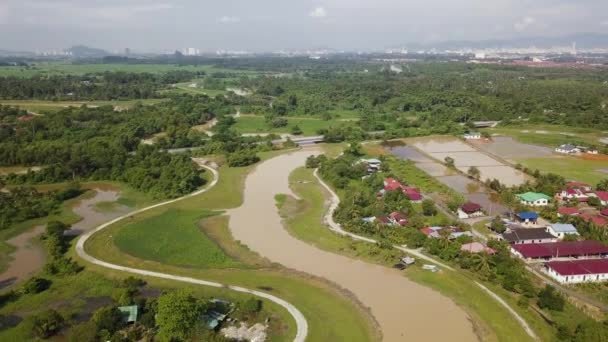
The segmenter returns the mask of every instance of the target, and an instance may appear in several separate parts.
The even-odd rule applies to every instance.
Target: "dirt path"
[[[7,270],[0,275],[0,289],[7,287],[24,280],[42,268],[45,262],[46,254],[42,247],[37,245],[34,240],[38,238],[45,231],[45,226],[40,225],[6,241],[8,244],[12,245],[16,248],[15,252],[10,255],[12,259],[9,264]]]
[[[362,304],[370,308],[372,314],[379,323],[385,341],[438,341],[443,340],[466,341],[476,341],[477,337],[467,314],[449,299],[430,289],[417,284],[404,277],[396,270],[352,259],[318,249],[291,236],[284,228],[275,203],[275,194],[292,194],[288,181],[289,174],[295,169],[302,166],[307,156],[320,152],[316,147],[279,156],[260,164],[253,173],[247,177],[243,205],[236,209],[230,210],[230,227],[235,238],[263,256],[294,269],[325,278],[353,293]],[[431,329],[431,322],[441,321],[441,329]]]
[[[102,261],[86,253],[84,246],[87,240],[96,233],[120,221],[133,215],[141,213],[151,209],[163,206],[194,196],[204,193],[217,184],[219,178],[219,174],[216,170],[205,165],[200,165],[212,173],[213,179],[205,188],[179,198],[159,203],[134,211],[116,218],[100,225],[82,235],[76,245],[76,251],[78,256],[86,261],[99,266],[120,271],[147,276],[206,286],[218,288],[227,288],[234,291],[251,294],[271,301],[286,309],[295,320],[297,329],[294,342],[304,342],[308,334],[308,323],[302,313],[294,306],[288,302],[275,296],[259,291],[246,289],[241,287],[228,285],[194,278],[179,276],[163,273],[131,268]]]

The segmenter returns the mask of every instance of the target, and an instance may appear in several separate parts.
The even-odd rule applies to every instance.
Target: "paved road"
[[[304,342],[308,334],[308,323],[305,317],[296,307],[284,300],[275,296],[266,293],[237,286],[233,286],[220,283],[193,278],[173,275],[164,273],[150,271],[122,266],[102,261],[86,253],[84,246],[86,242],[91,236],[113,224],[133,215],[173,203],[191,197],[204,193],[217,184],[220,176],[216,170],[205,165],[199,165],[213,173],[213,179],[207,187],[179,198],[152,205],[132,212],[105,223],[82,235],[79,239],[76,245],[76,251],[79,257],[93,264],[107,268],[146,276],[166,279],[205,286],[220,288],[227,288],[234,291],[251,294],[263,298],[267,299],[283,307],[289,312],[296,322],[297,330],[294,342]]]
[[[331,230],[339,234],[348,236],[354,239],[371,243],[377,243],[377,241],[373,239],[346,231],[333,219],[333,214],[340,202],[339,196],[318,176],[318,169],[315,169],[314,175],[322,186],[331,194],[329,209],[325,215],[324,219]],[[501,305],[514,317],[530,337],[534,339],[538,339],[538,337],[524,319],[501,298],[489,289],[477,281],[474,281],[476,285],[497,301]],[[395,245],[394,248],[416,256],[420,258],[440,266],[451,271],[455,271],[455,269],[445,264],[440,262],[435,259],[424,254],[419,250],[410,249],[405,246],[401,246]]]

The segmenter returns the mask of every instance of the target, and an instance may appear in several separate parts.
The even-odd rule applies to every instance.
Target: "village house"
[[[608,256],[608,247],[601,242],[589,240],[583,241],[563,242],[549,243],[517,244],[511,246],[511,252],[515,255],[521,258],[530,260],[535,259],[543,259],[547,260],[563,258],[576,258],[585,259],[602,258]]]
[[[461,247],[461,251],[466,252],[477,254],[478,253],[486,253],[490,255],[492,255],[496,253],[495,249],[490,248],[479,242],[470,242],[472,243],[463,244]]]
[[[562,239],[567,235],[579,235],[577,230],[576,227],[571,224],[554,223],[547,225],[547,232],[556,237],[560,239]]]
[[[540,193],[531,192],[527,192],[525,193],[516,195],[522,204],[530,206],[545,206],[549,205],[550,197],[544,194]]]
[[[397,224],[401,226],[405,226],[407,223],[407,217],[405,214],[398,212],[394,212],[390,214],[389,217],[394,224]]]
[[[569,154],[574,154],[579,153],[582,151],[580,149],[575,146],[571,144],[564,144],[559,146],[554,150],[558,153]]]
[[[590,192],[592,191],[592,187],[588,184],[583,182],[571,181],[567,181],[566,184],[566,188],[571,188],[578,189],[584,192]]]
[[[523,225],[533,225],[537,224],[539,216],[538,213],[534,212],[520,212],[515,215],[517,222]]]
[[[608,217],[608,208],[601,210],[600,213],[602,215]]]
[[[593,282],[600,282],[608,280],[608,260],[604,259],[591,259],[587,260],[559,261],[553,261],[545,263],[544,272],[561,284],[571,284]]]
[[[580,215],[580,216],[585,222],[589,222],[598,227],[608,226],[608,219],[598,214],[594,214],[589,212],[586,212]]]
[[[478,140],[482,138],[482,137],[481,133],[477,132],[469,132],[471,133],[466,133],[463,135],[464,139],[471,140]]]
[[[595,191],[594,193],[596,198],[597,197],[600,201],[600,204],[603,206],[608,206],[608,191]]]
[[[410,201],[414,202],[418,202],[422,201],[422,195],[418,189],[414,187],[406,186],[402,185],[400,182],[393,178],[387,178],[384,182],[384,188],[379,191],[378,196],[383,196],[386,191],[392,191],[401,190],[404,195],[406,195]]]
[[[583,189],[577,188],[566,188],[556,195],[562,200],[576,200],[580,202],[584,202],[588,201],[589,197],[589,196],[588,192],[584,191]]]
[[[455,227],[443,227],[435,226],[433,227],[427,227],[420,230],[423,234],[429,237],[436,238],[440,238],[443,230],[449,231],[448,239],[452,240],[457,238],[461,236],[473,236],[469,231],[465,231]]]
[[[558,217],[573,216],[579,215],[579,209],[576,207],[559,207],[558,210],[557,215]]]
[[[523,228],[521,229],[515,229],[509,232],[506,232],[501,235],[502,239],[513,245],[518,244],[548,243],[557,242],[558,238],[547,232],[546,228]]]
[[[370,159],[362,159],[358,162],[367,165],[367,172],[370,173],[375,173],[379,171],[381,167],[382,162],[378,159],[372,158]]]
[[[485,215],[482,209],[481,205],[471,202],[467,202],[462,205],[462,206],[458,208],[457,213],[459,218],[462,219],[468,219],[468,218],[484,216]]]

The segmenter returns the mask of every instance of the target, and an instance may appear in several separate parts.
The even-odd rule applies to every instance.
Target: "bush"
[[[52,283],[50,280],[42,278],[37,277],[33,277],[23,284],[21,291],[24,294],[36,294],[44,291],[50,287]]]
[[[296,125],[291,128],[291,134],[295,135],[299,135],[303,134],[303,132],[298,125]]]
[[[547,309],[557,311],[563,311],[565,303],[565,301],[562,295],[556,291],[554,287],[550,285],[546,285],[544,289],[539,292],[538,297],[538,306],[542,309]]]
[[[44,270],[48,273],[54,275],[72,275],[76,274],[82,270],[83,268],[70,258],[61,257],[55,258],[50,261],[45,265]]]
[[[64,319],[59,313],[51,309],[34,316],[32,319],[32,334],[39,338],[45,339],[50,337],[56,334],[64,325]]]
[[[284,127],[288,125],[288,121],[286,118],[278,117],[273,119],[270,122],[271,127],[273,128],[277,128]]]
[[[324,154],[316,156],[312,155],[308,157],[307,156],[306,162],[305,164],[306,168],[318,168],[323,162],[327,161],[327,157]]]
[[[431,200],[427,199],[422,202],[422,206],[423,214],[426,216],[434,216],[437,214],[437,210],[435,206],[435,203]]]
[[[228,165],[231,167],[239,167],[251,165],[257,163],[261,159],[252,151],[238,151],[228,155]]]
[[[258,313],[262,308],[262,302],[259,300],[252,297],[245,301],[242,306],[242,310],[247,313],[252,314]]]

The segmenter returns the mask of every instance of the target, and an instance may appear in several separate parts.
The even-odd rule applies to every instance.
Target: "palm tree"
[[[471,261],[472,269],[474,270],[483,276],[486,277],[491,273],[491,267],[492,265],[490,259],[486,253],[477,253],[473,255],[472,254]]]

